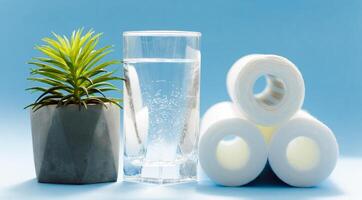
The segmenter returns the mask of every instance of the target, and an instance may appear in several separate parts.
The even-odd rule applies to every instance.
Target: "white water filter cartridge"
[[[283,57],[275,55],[270,55],[254,54],[243,57],[234,63],[227,75],[227,88],[230,97],[243,115],[255,123],[264,126],[274,126],[282,123],[286,121],[300,109],[303,103],[305,90],[304,81],[301,74],[295,65],[290,61]],[[267,84],[266,88],[259,94],[254,94],[254,85],[257,80],[265,75]]]
[[[211,107],[204,115],[201,124],[201,135],[199,145],[199,161],[202,168],[209,178],[219,184],[227,186],[240,186],[248,183],[256,178],[264,168],[267,160],[267,147],[263,137],[258,128],[252,123],[242,116],[231,102],[221,102]]]
[[[290,185],[298,187],[310,187],[316,185],[328,177],[335,167],[339,153],[337,141],[333,133],[328,127],[305,111],[300,111],[295,115],[289,121],[278,128],[272,137],[269,147],[269,162],[271,167],[274,172],[281,180]]]

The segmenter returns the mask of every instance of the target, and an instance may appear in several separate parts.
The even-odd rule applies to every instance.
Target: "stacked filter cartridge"
[[[338,156],[338,146],[333,132],[324,124],[305,111],[301,110],[304,99],[305,89],[303,78],[297,67],[290,61],[283,57],[275,55],[268,55],[254,54],[243,57],[233,64],[227,76],[227,87],[231,102],[221,102],[211,107],[204,115],[201,124],[201,134],[199,146],[199,158],[200,164],[206,174],[214,181],[219,184],[229,186],[239,186],[249,183],[259,175],[268,161],[273,171],[281,180],[290,185],[300,187],[310,187],[316,185],[328,177],[335,167]],[[264,75],[267,79],[267,86],[260,94],[254,94],[253,88],[256,80]]]

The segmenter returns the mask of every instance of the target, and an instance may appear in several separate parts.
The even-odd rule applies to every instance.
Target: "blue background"
[[[25,63],[32,57],[39,55],[32,47],[40,42],[41,37],[49,36],[51,30],[64,35],[79,27],[93,28],[98,32],[104,32],[102,44],[115,44],[115,52],[108,58],[121,58],[122,50],[121,32],[129,30],[167,29],[197,31],[202,32],[202,66],[201,109],[202,113],[214,103],[228,99],[225,84],[226,73],[231,65],[241,56],[252,53],[272,53],[287,57],[297,65],[304,76],[306,87],[306,96],[304,107],[334,130],[340,145],[342,156],[362,156],[361,140],[362,116],[362,83],[360,79],[362,71],[362,1],[357,0],[341,1],[336,0],[272,1],[250,0],[217,0],[213,1],[177,0],[161,0],[143,1],[135,0],[91,1],[81,0],[75,1],[17,0],[0,0],[0,44],[1,72],[0,85],[1,89],[0,120],[0,140],[10,135],[18,134],[20,139],[24,134],[28,138],[30,134],[28,112],[22,108],[34,100],[34,96],[23,90],[31,84],[27,80],[30,66]]]

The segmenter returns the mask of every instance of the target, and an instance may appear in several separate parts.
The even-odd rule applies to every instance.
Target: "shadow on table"
[[[84,194],[88,192],[103,189],[111,184],[107,183],[102,183],[83,185],[74,185],[58,184],[38,183],[36,179],[34,178],[12,186],[8,187],[5,191],[7,196],[12,198],[19,197],[30,197],[34,198],[39,197],[46,199],[54,197],[59,197],[74,196]]]
[[[254,199],[301,199],[335,197],[343,195],[343,191],[339,188],[332,181],[328,180],[325,181],[318,186],[309,188],[302,188],[292,187],[286,184],[279,179],[272,171],[268,165],[265,170],[261,173],[259,177],[250,183],[241,187],[227,187],[218,185],[210,181],[202,181],[197,184],[189,184],[173,186],[175,190],[176,189],[180,189],[195,188],[195,192],[218,197],[224,196],[225,197],[238,197]]]
[[[250,183],[241,187],[227,187],[218,185],[208,180],[201,181],[197,183],[193,183],[169,185],[158,185],[146,184],[130,183],[124,182],[116,185],[119,185],[113,188],[110,192],[114,194],[129,194],[134,197],[138,197],[143,198],[147,197],[151,198],[170,199],[221,199],[225,197],[231,198],[260,199],[299,199],[322,198],[327,198],[336,197],[343,195],[343,191],[336,186],[332,181],[328,180],[316,187],[306,188],[298,188],[289,186],[280,180],[272,171],[268,165],[257,179]]]

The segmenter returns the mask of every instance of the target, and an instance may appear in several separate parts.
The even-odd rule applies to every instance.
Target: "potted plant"
[[[31,107],[31,124],[36,175],[39,182],[56,183],[79,184],[116,181],[118,172],[120,117],[120,99],[108,97],[104,93],[108,91],[116,91],[120,90],[109,81],[114,80],[124,80],[115,76],[114,71],[107,72],[106,67],[122,62],[115,60],[100,62],[111,50],[112,46],[106,46],[102,48],[96,49],[101,34],[96,34],[91,30],[84,34],[82,28],[72,33],[70,38],[53,33],[54,38],[44,38],[44,45],[34,47],[45,56],[33,58],[29,64],[36,67],[31,72],[30,80],[40,85],[26,89],[35,92],[41,92],[35,102],[26,107]]]

